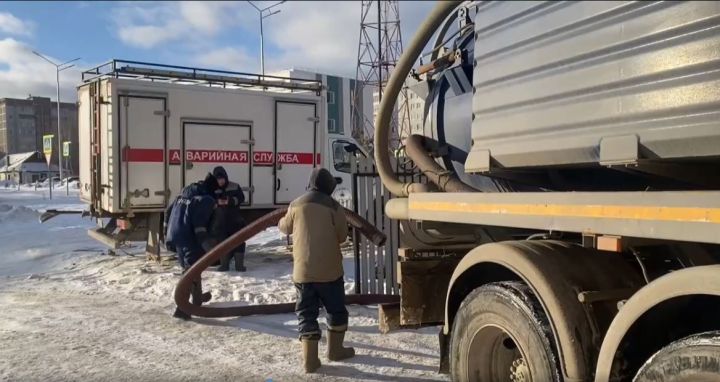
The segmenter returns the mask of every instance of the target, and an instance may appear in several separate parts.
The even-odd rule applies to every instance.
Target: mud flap
[[[149,216],[147,222],[148,226],[147,233],[148,233],[145,251],[147,260],[152,261],[160,262],[161,257],[160,257],[162,234],[163,217],[161,213],[154,213]]]
[[[438,372],[442,374],[449,374],[449,336],[444,333],[441,327],[438,335],[440,354],[440,359],[439,368]]]
[[[401,251],[399,265],[401,289],[400,325],[404,327],[418,327],[443,324],[445,316],[445,300],[450,279],[459,260],[451,258],[439,259],[413,259],[406,257],[409,250]]]

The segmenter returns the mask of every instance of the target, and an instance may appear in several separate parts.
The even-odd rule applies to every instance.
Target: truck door
[[[250,148],[251,127],[247,125],[226,123],[204,122],[183,122],[184,136],[184,166],[185,170],[183,182],[184,186],[202,179],[217,166],[223,166],[227,172],[230,180],[242,187],[246,197],[245,203],[250,205],[252,196],[251,183]]]
[[[165,131],[166,99],[157,97],[120,96],[119,131],[122,164],[120,168],[121,189],[120,203],[125,208],[164,208],[166,204],[165,163]]]
[[[316,143],[317,126],[316,105],[311,103],[276,101],[275,138],[275,204],[287,204],[291,201],[305,192],[309,177],[318,160],[317,155],[318,149]]]
[[[88,203],[93,203],[93,197],[91,189],[92,177],[91,165],[92,155],[92,144],[91,140],[93,131],[91,126],[92,120],[91,102],[93,101],[90,94],[90,85],[86,85],[78,89],[78,125],[79,137],[78,148],[80,168],[79,169],[80,199]]]

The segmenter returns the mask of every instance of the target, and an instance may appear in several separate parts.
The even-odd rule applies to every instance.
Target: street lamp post
[[[33,50],[33,53],[46,61],[56,67],[56,80],[57,122],[57,138],[59,177],[62,182],[63,177],[62,160],[62,140],[60,119],[60,72],[74,66],[74,64],[69,64],[80,59],[79,57],[60,64],[54,62],[45,56]],[[51,178],[50,183],[52,188],[52,180]]]
[[[264,19],[273,15],[280,13],[280,10],[271,11],[271,9],[285,2],[287,0],[284,0],[262,9],[256,6],[253,2],[248,0],[247,2],[255,8],[259,12],[260,22],[260,46],[261,54],[260,56],[261,72],[263,76],[265,75],[264,58],[264,44],[263,21]]]

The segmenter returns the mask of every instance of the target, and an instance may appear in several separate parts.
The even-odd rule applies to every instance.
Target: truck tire
[[[487,382],[545,382],[560,381],[560,373],[556,352],[547,318],[541,306],[528,286],[520,282],[499,282],[485,285],[474,290],[462,302],[454,320],[450,346],[450,368],[453,381],[464,382],[478,381]]]
[[[682,381],[705,382],[713,382],[720,381],[720,331],[712,331],[689,336],[671,343],[657,352],[642,366],[634,378],[634,382],[677,382]]]

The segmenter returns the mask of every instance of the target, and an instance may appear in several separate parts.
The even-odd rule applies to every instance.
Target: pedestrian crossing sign
[[[45,155],[48,166],[50,166],[51,159],[52,153],[52,143],[54,135],[50,134],[51,135],[43,135],[43,151]]]

